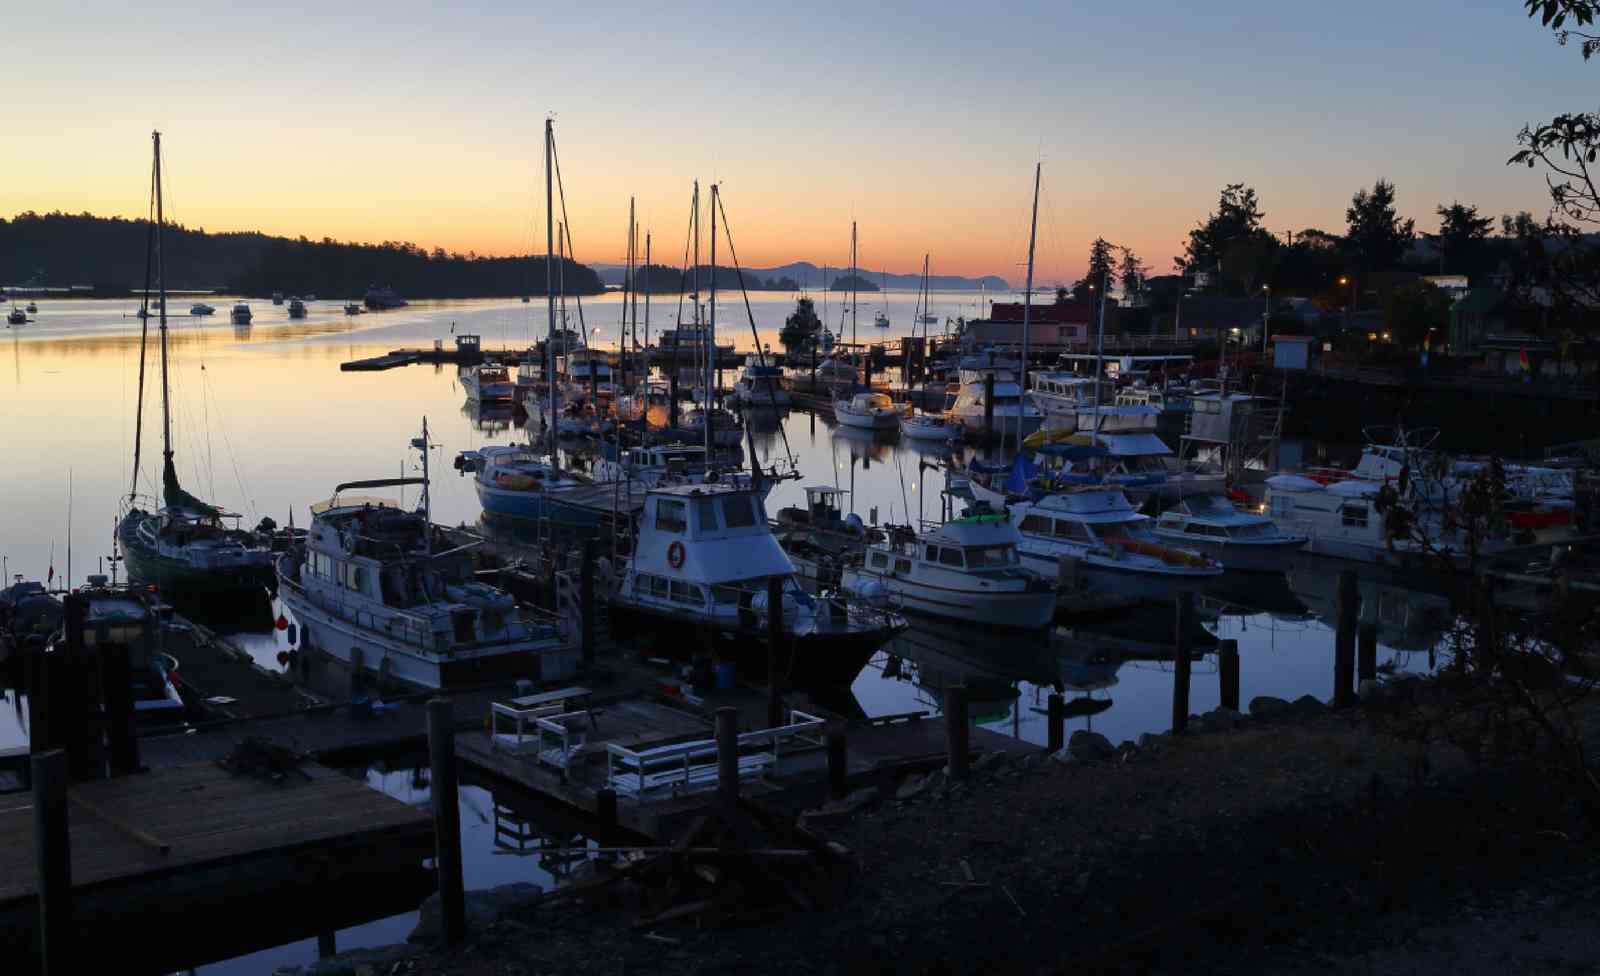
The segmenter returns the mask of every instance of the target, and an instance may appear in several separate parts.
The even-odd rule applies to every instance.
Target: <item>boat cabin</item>
[[[624,586],[626,595],[641,603],[689,611],[734,612],[764,603],[769,578],[783,578],[786,591],[799,585],[793,581],[794,567],[771,532],[760,493],[743,486],[723,484],[661,486],[648,492],[639,523],[639,538]]]
[[[934,583],[952,573],[998,575],[1007,574],[1021,566],[1017,550],[1018,532],[1004,514],[985,514],[965,517],[947,522],[918,538],[908,531],[890,531],[887,542],[867,548],[864,564],[867,570],[878,574],[907,576],[915,580]]]

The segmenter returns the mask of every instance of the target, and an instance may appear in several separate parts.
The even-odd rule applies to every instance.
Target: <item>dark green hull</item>
[[[118,525],[118,538],[128,578],[137,583],[154,586],[167,601],[236,600],[259,597],[276,584],[270,562],[261,565],[240,567],[200,568],[178,559],[162,555],[138,537],[138,526],[142,520],[155,517],[135,510]]]

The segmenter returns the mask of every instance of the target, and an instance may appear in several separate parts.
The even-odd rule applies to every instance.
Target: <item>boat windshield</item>
[[[1019,560],[1014,546],[1007,544],[994,545],[970,546],[965,547],[967,566],[974,569],[1001,568],[1015,565]]]

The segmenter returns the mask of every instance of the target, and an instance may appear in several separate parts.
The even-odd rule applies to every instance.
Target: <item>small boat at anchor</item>
[[[197,303],[191,306],[190,313],[193,316],[206,316],[214,314],[216,310],[215,307],[205,303]]]
[[[7,325],[18,325],[27,324],[28,320],[26,314],[21,308],[13,307],[7,315]]]
[[[235,324],[247,324],[251,322],[252,318],[252,312],[250,307],[247,303],[239,302],[232,307],[230,314],[231,321]]]
[[[848,399],[834,400],[834,413],[839,424],[843,426],[871,430],[893,430],[899,428],[902,411],[887,394],[874,392],[856,393]]]

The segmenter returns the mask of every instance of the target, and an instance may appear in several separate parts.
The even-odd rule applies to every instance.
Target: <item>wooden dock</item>
[[[208,959],[206,919],[214,920],[240,939],[239,913],[255,919],[298,902],[308,902],[339,885],[381,883],[384,876],[408,875],[407,898],[413,906],[423,858],[432,852],[433,826],[428,814],[325,767],[307,763],[278,782],[228,772],[213,763],[199,763],[71,786],[68,795],[73,913],[79,943],[113,947],[125,958],[182,969]],[[33,957],[37,920],[34,815],[30,793],[0,798],[0,949],[9,961]],[[299,938],[340,925],[336,918],[301,920]],[[389,906],[379,901],[368,903],[388,912]]]

